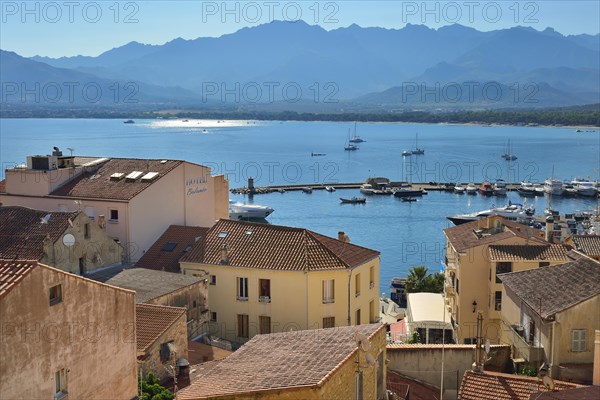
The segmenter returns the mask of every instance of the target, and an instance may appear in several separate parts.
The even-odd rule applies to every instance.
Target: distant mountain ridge
[[[497,82],[505,87],[533,83],[544,89],[539,104],[570,105],[587,103],[600,92],[600,35],[563,35],[550,28],[543,31],[522,27],[483,32],[457,24],[434,29],[421,25],[408,25],[400,29],[364,28],[354,25],[329,31],[302,21],[292,22],[275,21],[270,23],[246,28],[217,38],[175,39],[162,45],[149,45],[133,42],[110,50],[96,57],[83,56],[54,58],[36,56],[27,60],[71,72],[76,80],[83,74],[107,81],[132,80],[144,84],[160,98],[160,87],[170,87],[164,93],[169,100],[191,102],[201,106],[212,104],[231,106],[255,105],[266,102],[286,101],[284,88],[300,89],[301,100],[318,103],[333,100],[340,102],[340,108],[346,102],[370,106],[395,105],[390,102],[390,90],[410,84],[417,84],[426,87],[473,81],[478,83]],[[263,91],[256,101],[249,89],[258,87]],[[493,106],[486,102],[476,101],[476,106]],[[473,105],[459,100],[456,107]],[[295,102],[289,101],[289,108],[293,109]]]

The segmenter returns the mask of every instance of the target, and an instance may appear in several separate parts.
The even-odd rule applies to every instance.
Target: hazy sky
[[[436,27],[456,23],[487,31],[521,25],[540,30],[551,27],[564,34],[600,33],[600,2],[596,0],[582,1],[557,0],[539,1],[410,1],[256,1],[107,1],[0,1],[1,22],[0,27],[0,47],[26,56],[41,55],[49,56],[96,55],[132,41],[155,44],[162,44],[175,38],[193,39],[202,36],[218,36],[233,32],[245,26],[254,26],[274,20],[303,20],[311,24],[318,24],[328,30],[349,26],[353,23],[366,27],[400,28],[409,23]]]

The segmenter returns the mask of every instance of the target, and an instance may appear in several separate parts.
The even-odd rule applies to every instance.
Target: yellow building
[[[185,274],[203,276],[208,272],[209,284],[210,334],[236,342],[244,342],[258,334],[371,323],[379,321],[379,252],[349,243],[342,231],[338,240],[305,229],[229,220],[219,220],[203,239],[179,262]]]
[[[135,292],[103,284],[32,261],[0,261],[0,320],[1,324],[0,357],[0,399],[132,399],[138,394],[137,383],[135,312]]]
[[[0,183],[0,203],[52,211],[82,211],[91,219],[102,225],[110,237],[119,241],[124,247],[126,260],[132,262],[137,261],[171,224],[211,227],[218,218],[228,218],[228,183],[223,176],[212,176],[209,167],[178,160],[86,157],[65,156],[56,148],[52,155],[28,157],[28,164],[5,170],[5,180]]]
[[[0,259],[23,259],[40,261],[42,263],[74,274],[87,275],[97,270],[113,266],[118,267],[122,264],[123,247],[106,234],[104,230],[91,220],[82,212],[52,212],[36,210],[23,207],[0,206]]]
[[[446,246],[445,269],[446,280],[445,293],[453,320],[458,326],[457,336],[458,342],[472,343],[476,335],[477,311],[482,311],[484,322],[484,334],[493,343],[498,343],[500,338],[500,321],[495,299],[498,288],[496,281],[496,273],[509,272],[505,269],[498,268],[504,262],[511,262],[511,271],[538,267],[540,261],[554,263],[565,262],[564,253],[544,240],[544,232],[540,230],[506,220],[497,216],[490,217],[448,228],[444,230],[447,242]],[[546,254],[554,258],[555,252],[559,254],[559,259],[545,260],[514,260],[505,261],[502,254],[511,254],[510,246],[492,254],[501,254],[492,262],[489,249],[490,245],[514,246],[525,246],[524,250],[519,247],[515,247],[516,254],[527,252],[534,254]],[[530,251],[526,248],[536,246]]]
[[[374,400],[386,398],[386,344],[385,325],[380,324],[360,325],[362,326],[287,332],[256,336],[224,360],[199,366],[198,376],[190,385],[177,394],[177,400],[223,399],[232,400],[346,400],[355,399]]]
[[[503,341],[513,346],[513,356],[537,368],[544,362],[548,364],[550,374],[554,378],[587,384],[591,384],[594,358],[594,331],[600,329],[600,263],[582,255],[579,259],[555,266],[505,274],[500,277],[504,285],[502,307],[502,320],[505,327],[503,331]]]

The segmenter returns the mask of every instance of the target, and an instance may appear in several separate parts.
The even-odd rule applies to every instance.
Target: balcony
[[[370,289],[373,289],[375,285],[374,282],[370,282]]]
[[[270,303],[271,301],[270,296],[259,296],[259,302],[262,303]]]
[[[544,357],[544,349],[533,344],[533,341],[527,340],[527,338],[523,337],[523,327],[515,325],[510,325],[503,321],[504,328],[508,330],[508,338],[514,349],[514,358],[522,358],[528,362],[535,363],[540,362]]]
[[[445,285],[445,290],[447,295],[449,295],[453,296],[457,294],[456,291],[455,287],[452,282],[451,280],[446,280]]]

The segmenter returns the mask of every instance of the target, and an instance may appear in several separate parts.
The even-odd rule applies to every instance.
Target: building
[[[142,256],[136,264],[136,267],[178,273],[180,272],[179,262],[180,258],[190,250],[196,242],[206,236],[209,228],[190,226],[171,225],[160,237]]]
[[[349,243],[341,232],[340,241],[305,229],[239,221],[221,220],[208,231],[205,241],[201,241],[179,262],[185,274],[204,276],[205,272],[209,273],[210,331],[212,335],[240,343],[246,341],[257,334],[349,325],[377,322],[379,318],[379,252]]]
[[[492,372],[482,372],[466,371],[463,377],[458,394],[458,400],[530,400],[533,394],[539,396],[543,393],[549,392],[543,383],[541,378]],[[568,382],[554,381],[554,390],[559,392],[565,390],[577,388],[577,385]],[[542,398],[533,396],[534,399]]]
[[[593,259],[600,261],[600,235],[572,235],[565,240],[565,243],[571,246],[578,251],[584,254]]]
[[[386,369],[385,326],[380,324],[287,332],[256,336],[224,360],[215,362],[186,388],[177,394],[177,400],[214,399],[218,398],[267,400],[276,399],[329,399],[333,400],[362,399],[368,400],[383,399],[385,395]]]
[[[423,344],[455,343],[454,330],[450,314],[444,304],[444,297],[439,293],[412,293],[407,295],[407,303],[406,324],[409,337],[417,333],[418,341]]]
[[[49,212],[14,206],[10,207],[0,206],[0,258],[9,260],[18,259],[36,260],[43,264],[51,266],[74,274],[85,275],[102,268],[121,265],[123,248],[106,234],[104,230],[91,220],[82,212]]]
[[[562,391],[550,391],[534,393],[530,396],[529,400],[596,400],[600,399],[600,386],[588,386],[579,388],[560,390]]]
[[[600,329],[600,263],[587,257],[582,257],[576,260],[557,266],[543,267],[532,270],[504,274],[500,276],[504,286],[502,307],[503,341],[513,346],[513,356],[537,368],[544,362],[549,366],[549,373],[554,378],[591,384],[594,355],[594,331]]]
[[[500,316],[497,306],[496,298],[500,283],[496,281],[496,273],[539,267],[540,262],[554,264],[565,262],[565,252],[545,241],[545,235],[543,231],[506,220],[498,216],[493,216],[445,229],[446,242],[445,270],[446,282],[445,293],[452,317],[458,326],[457,336],[459,342],[472,343],[476,337],[477,311],[482,311],[487,338],[493,343],[498,343],[500,338]],[[498,248],[492,252],[492,261],[489,248],[489,246],[525,246],[510,248]],[[536,259],[542,253],[545,259]]]
[[[187,362],[181,362],[188,359],[188,346],[186,322],[186,310],[183,308],[149,304],[136,304],[136,332],[137,358],[139,362],[140,375],[144,377],[150,372],[163,381],[173,377],[174,370],[177,374],[177,366],[187,365]]]
[[[137,303],[179,307],[186,309],[186,320],[189,336],[194,337],[201,333],[203,327],[208,322],[207,289],[207,278],[202,278],[169,272],[157,271],[140,268],[124,270],[106,282],[107,284],[135,291]]]
[[[0,261],[0,309],[2,336],[0,342],[0,399],[59,399],[68,397],[74,399],[131,399],[138,395],[137,384],[135,314],[135,292],[103,284],[32,261],[15,261]]]
[[[218,218],[228,218],[228,183],[223,176],[211,176],[209,167],[178,160],[166,160],[62,156],[62,152],[56,148],[52,155],[28,157],[28,164],[6,170],[0,201],[3,205],[22,206],[51,211],[81,211],[104,227],[109,236],[118,240],[124,246],[126,261],[136,262],[170,225],[203,226],[212,226]]]

